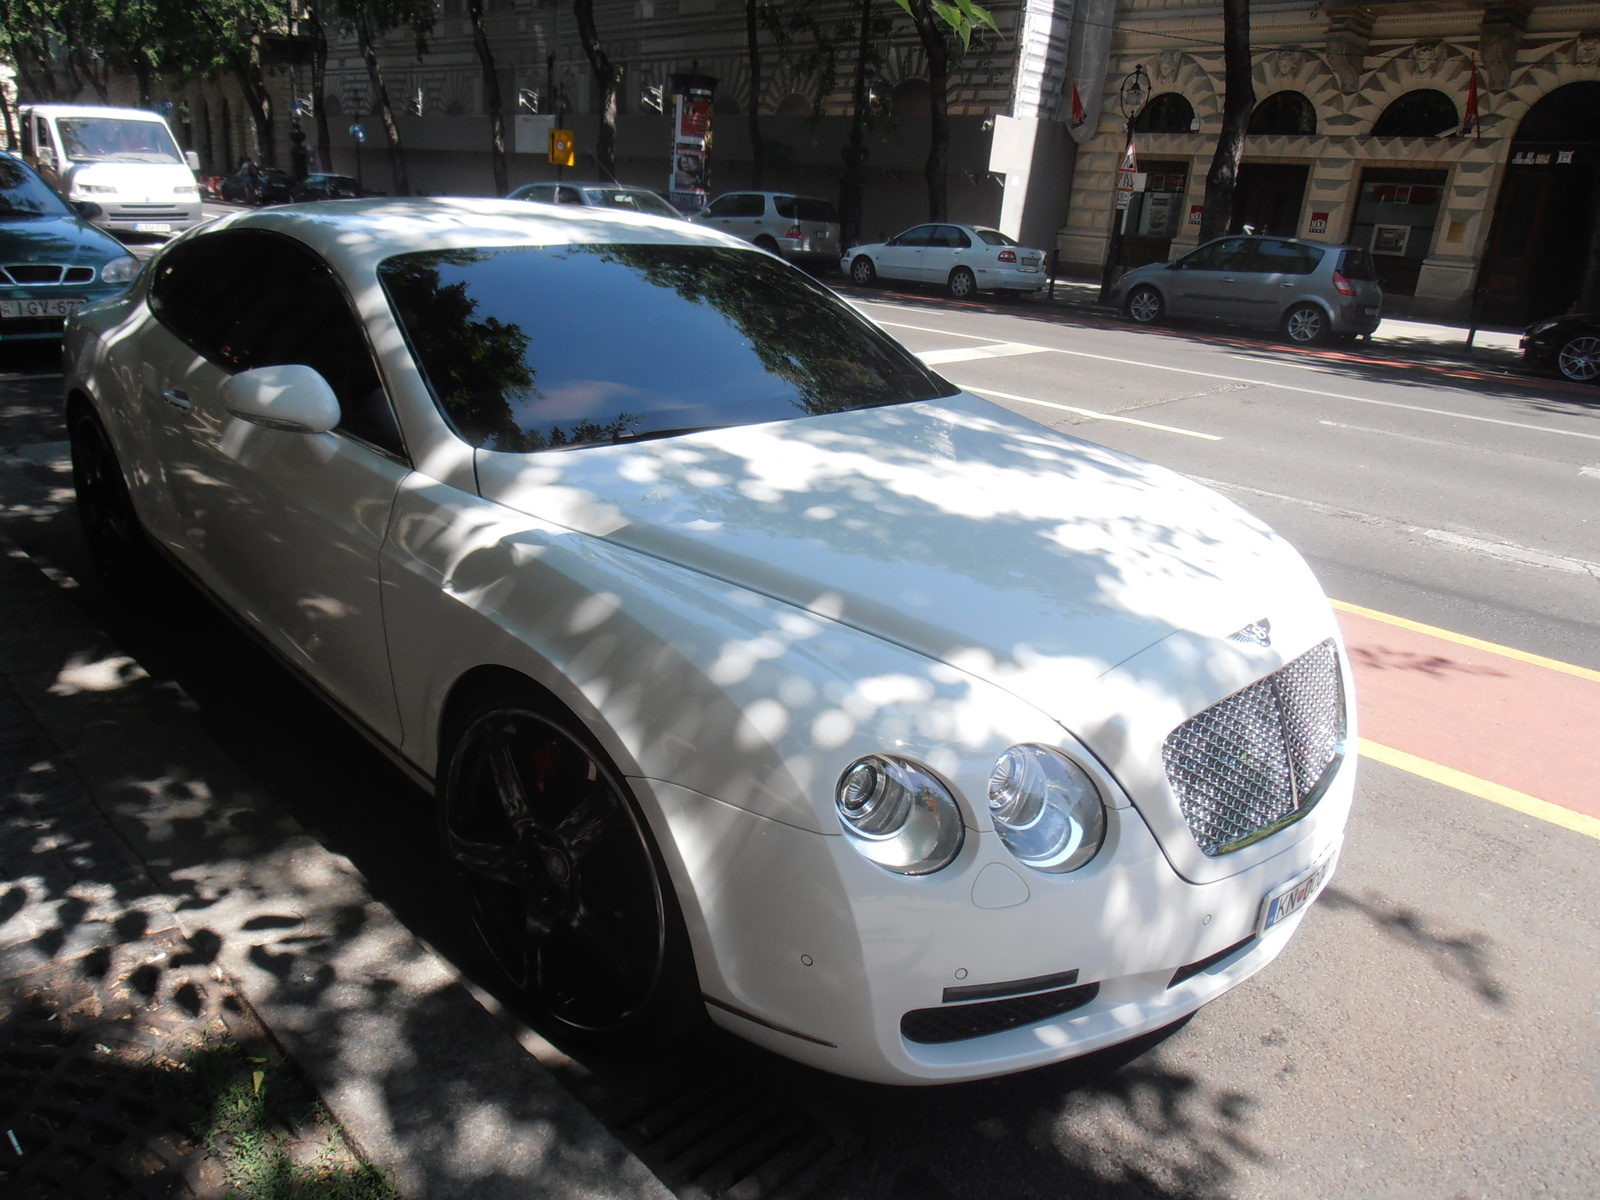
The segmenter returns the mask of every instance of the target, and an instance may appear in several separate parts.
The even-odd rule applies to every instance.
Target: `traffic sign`
[[[359,124],[352,124],[349,131],[351,137],[358,143],[364,142],[365,138],[365,131],[363,125]]]
[[[575,165],[575,136],[572,130],[551,128],[548,137],[548,161],[553,165],[571,167]]]

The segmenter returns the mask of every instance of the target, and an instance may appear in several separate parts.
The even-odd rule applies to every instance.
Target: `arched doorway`
[[[1501,187],[1480,273],[1483,320],[1491,322],[1518,324],[1566,311],[1579,294],[1596,207],[1595,171],[1600,165],[1600,82],[1578,82],[1558,88],[1539,100],[1522,119],[1510,149],[1510,161]]]

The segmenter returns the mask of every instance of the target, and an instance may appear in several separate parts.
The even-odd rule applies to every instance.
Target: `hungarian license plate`
[[[0,318],[11,319],[65,316],[88,302],[83,298],[54,298],[50,299],[29,299],[0,301]]]
[[[1379,309],[1375,306],[1364,306],[1362,310],[1364,316],[1374,316],[1378,315]]]
[[[1325,858],[1297,878],[1268,893],[1263,899],[1258,920],[1258,934],[1264,934],[1311,903],[1331,877],[1337,856],[1335,852],[1330,852]]]
[[[161,233],[169,233],[172,229],[171,224],[166,222],[136,222],[134,228],[136,232]]]

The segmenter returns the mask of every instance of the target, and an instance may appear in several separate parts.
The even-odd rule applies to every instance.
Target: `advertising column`
[[[709,188],[709,157],[712,145],[711,114],[717,79],[697,74],[675,74],[670,77],[673,106],[671,167],[669,177],[669,197],[672,204],[685,213],[698,213],[707,204]]]

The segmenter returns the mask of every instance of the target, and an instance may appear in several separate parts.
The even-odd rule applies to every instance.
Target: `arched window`
[[[1516,133],[1516,141],[1537,142],[1592,143],[1600,140],[1600,82],[1585,81],[1565,85],[1550,92],[1533,105],[1524,117]]]
[[[810,100],[802,94],[790,93],[781,99],[775,110],[775,115],[789,117],[798,116],[803,117],[812,115],[813,106]]]
[[[1443,92],[1432,89],[1419,89],[1404,94],[1389,104],[1374,124],[1371,133],[1372,137],[1438,137],[1453,131],[1460,126],[1460,116],[1452,99]]]
[[[1315,109],[1310,100],[1300,92],[1284,91],[1273,94],[1256,106],[1248,128],[1249,135],[1315,135],[1317,126]]]
[[[1134,131],[1144,133],[1186,133],[1192,130],[1195,119],[1195,112],[1189,101],[1179,93],[1170,92],[1153,97],[1140,112],[1133,122]]]
[[[931,89],[928,81],[920,78],[908,78],[901,81],[894,86],[890,97],[891,115],[895,117],[911,117],[928,116],[931,112]]]

